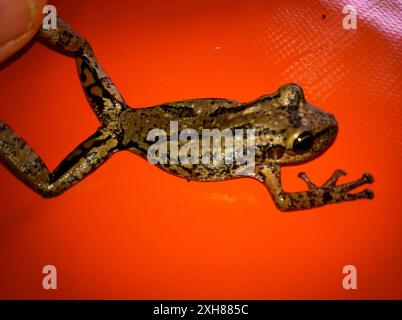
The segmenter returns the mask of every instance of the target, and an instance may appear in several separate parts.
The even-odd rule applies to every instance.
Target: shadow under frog
[[[17,177],[33,190],[45,198],[57,196],[83,179],[118,151],[127,150],[146,158],[148,150],[151,144],[147,139],[148,132],[154,128],[159,128],[168,132],[170,121],[178,121],[180,130],[187,128],[201,129],[255,129],[255,168],[247,175],[262,182],[268,189],[277,207],[283,211],[287,211],[312,208],[339,202],[362,199],[373,199],[374,193],[368,189],[355,193],[349,193],[359,186],[373,182],[373,177],[367,173],[355,181],[337,185],[337,179],[346,173],[338,168],[323,185],[317,186],[302,172],[298,176],[306,182],[308,190],[301,192],[287,192],[282,189],[280,169],[284,165],[294,165],[313,159],[325,151],[334,142],[338,129],[338,125],[334,116],[321,110],[306,102],[302,89],[297,84],[288,84],[281,87],[275,93],[263,96],[251,102],[243,103],[225,99],[195,99],[168,103],[146,108],[131,108],[127,106],[117,89],[98,63],[89,44],[67,24],[59,18],[57,29],[39,30],[39,35],[48,45],[65,54],[75,57],[81,82],[89,102],[97,116],[101,124],[97,131],[84,141],[64,159],[54,171],[51,173],[35,151],[7,125],[0,121],[0,159]],[[162,169],[179,177],[197,181],[216,181],[241,177],[238,164],[168,164],[157,164]]]

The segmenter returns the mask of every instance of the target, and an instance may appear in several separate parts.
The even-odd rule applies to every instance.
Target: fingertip
[[[31,40],[39,28],[42,20],[42,7],[46,4],[47,0],[0,0],[0,62],[2,62],[20,49]]]

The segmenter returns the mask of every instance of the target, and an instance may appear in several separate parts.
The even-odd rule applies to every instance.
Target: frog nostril
[[[329,116],[330,123],[332,123],[336,128],[338,125],[338,124],[336,119],[334,115],[332,114],[328,114]]]

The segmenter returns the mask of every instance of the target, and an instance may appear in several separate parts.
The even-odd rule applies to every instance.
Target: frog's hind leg
[[[69,156],[65,158],[57,168],[51,173],[35,151],[20,137],[9,127],[0,121],[0,160],[23,182],[40,195],[47,198],[55,196],[60,194],[80,181],[106,161],[112,154],[118,151],[119,142],[116,136],[108,131],[101,128],[77,147]]]
[[[83,88],[90,103],[94,111],[102,123],[106,123],[115,120],[120,113],[127,108],[122,97],[117,89],[105,72],[99,64],[95,56],[91,47],[86,40],[67,24],[62,19],[58,18],[57,29],[53,29],[47,30],[42,28],[39,32],[40,37],[43,38],[46,43],[64,53],[75,57],[77,63],[78,71]]]

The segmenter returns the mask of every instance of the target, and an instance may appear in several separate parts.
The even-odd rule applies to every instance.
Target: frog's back
[[[228,120],[227,118],[243,111],[246,107],[246,105],[236,101],[218,98],[207,98],[203,99],[192,99],[181,101],[166,103],[147,108],[133,109],[128,109],[122,116],[122,122],[124,130],[124,139],[123,143],[126,148],[140,155],[147,159],[148,150],[156,141],[148,141],[149,132],[154,129],[158,129],[166,133],[167,141],[170,141],[171,127],[173,122],[177,123],[177,127],[179,134],[182,130],[191,129],[195,130],[198,134],[199,139],[202,139],[202,129],[217,129],[222,131],[227,128]],[[170,162],[156,165],[164,170],[177,176],[192,180],[203,181],[222,180],[234,177],[238,168],[237,164],[215,163],[211,162],[207,164],[202,163],[202,152],[200,147],[200,155],[196,163],[187,164]],[[165,156],[171,160],[169,147]],[[179,150],[186,142],[179,141]],[[211,150],[211,159],[213,150]]]

